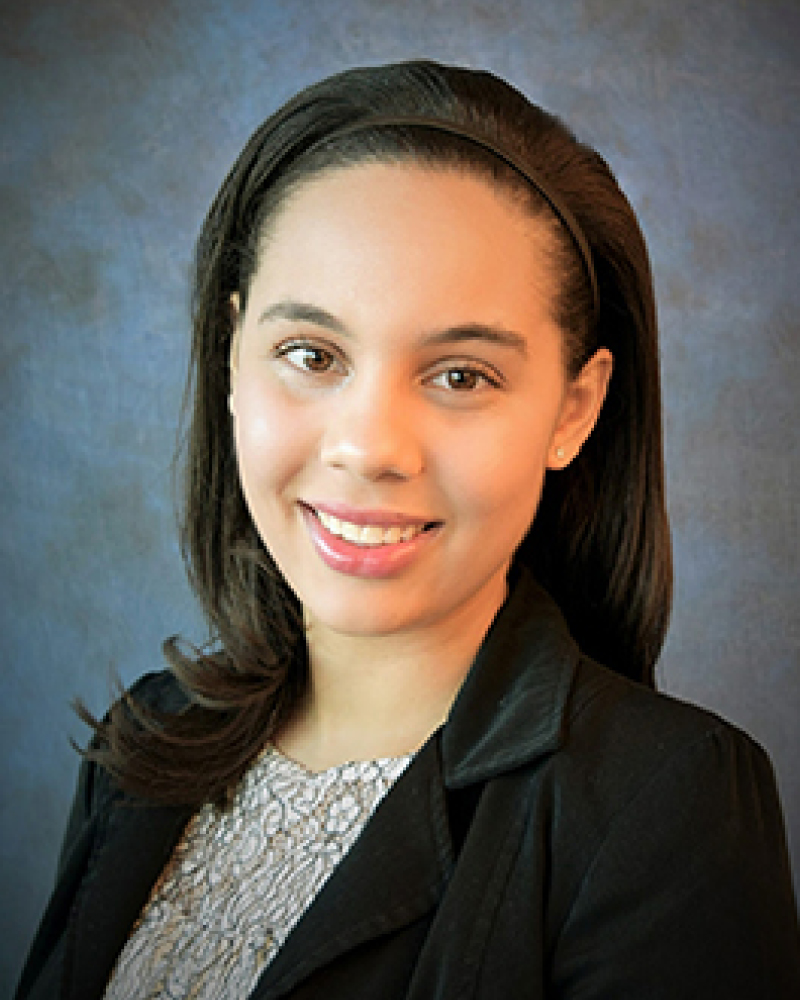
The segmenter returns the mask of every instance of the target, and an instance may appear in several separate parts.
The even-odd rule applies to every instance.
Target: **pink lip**
[[[408,514],[377,509],[355,508],[343,504],[337,503],[309,501],[303,505],[328,514],[350,523],[362,525],[369,524],[387,527],[398,525],[406,526],[411,525],[415,526],[430,523],[432,519]]]
[[[399,573],[414,561],[438,533],[439,525],[417,535],[409,541],[370,547],[349,542],[329,532],[306,504],[300,504],[301,510],[314,547],[323,562],[332,569],[347,575],[373,579],[387,578]],[[429,523],[419,518],[391,521],[386,521],[387,513],[378,511],[366,512],[362,510],[354,512],[342,506],[325,504],[317,508],[342,519],[361,524],[419,524]],[[353,512],[362,515],[358,521],[352,518]]]

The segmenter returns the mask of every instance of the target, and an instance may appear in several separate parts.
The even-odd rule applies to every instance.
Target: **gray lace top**
[[[105,1000],[210,1000],[248,998],[261,974],[342,858],[354,843],[372,813],[411,760],[411,755],[343,765],[313,774],[272,747],[267,749],[243,778],[231,809],[223,812],[208,804],[194,816],[155,887],[118,959],[105,993]]]

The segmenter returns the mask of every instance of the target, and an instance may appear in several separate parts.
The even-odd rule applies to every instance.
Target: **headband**
[[[522,164],[516,156],[504,148],[486,139],[483,135],[467,126],[436,118],[412,115],[376,116],[365,118],[345,126],[326,138],[331,139],[377,127],[409,127],[427,129],[454,136],[481,147],[509,166],[532,186],[545,201],[569,234],[579,253],[591,287],[593,316],[595,321],[599,313],[599,290],[590,247],[581,227],[573,215],[551,188],[541,177]]]

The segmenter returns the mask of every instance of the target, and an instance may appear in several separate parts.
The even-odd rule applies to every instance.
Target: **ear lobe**
[[[575,378],[571,380],[566,389],[557,426],[552,438],[548,457],[547,468],[554,471],[564,469],[573,461],[590,435],[597,421],[607,393],[613,369],[613,357],[606,348],[600,348],[590,358]]]

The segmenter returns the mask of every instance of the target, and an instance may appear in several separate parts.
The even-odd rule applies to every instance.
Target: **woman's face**
[[[509,562],[533,520],[547,467],[565,466],[591,428],[586,385],[566,381],[561,336],[551,317],[555,286],[550,267],[550,231],[486,182],[467,173],[409,165],[366,164],[331,171],[300,186],[270,225],[231,351],[232,409],[240,477],[246,501],[260,536],[312,621],[341,633],[374,635],[443,628],[472,613],[491,616],[502,601]],[[595,376],[601,402],[605,382]]]

